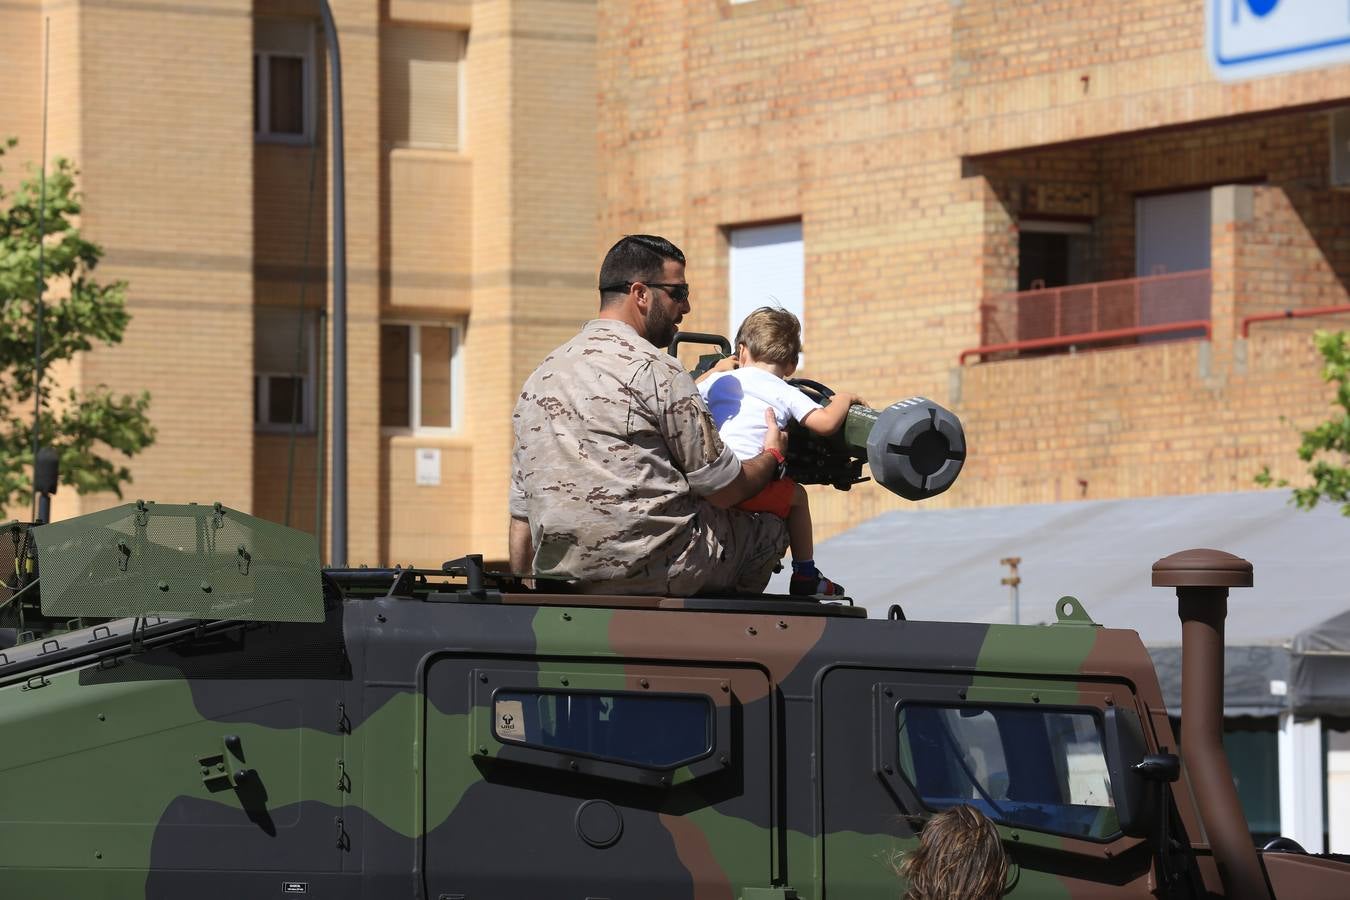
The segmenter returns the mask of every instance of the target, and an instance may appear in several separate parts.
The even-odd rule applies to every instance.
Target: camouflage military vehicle
[[[970,802],[996,819],[1014,864],[1010,897],[1346,897],[1350,866],[1327,857],[1252,849],[1220,747],[1222,615],[1227,587],[1250,582],[1250,565],[1214,550],[1175,555],[1154,566],[1155,583],[1179,586],[1185,643],[1186,766],[1171,754],[1177,745],[1147,653],[1134,633],[1096,626],[1074,598],[1060,600],[1053,626],[1004,626],[869,618],[851,605],[780,596],[679,598],[573,595],[488,572],[471,556],[437,570],[319,570],[313,539],[220,507],[133,505],[35,529],[47,618],[125,616],[11,646],[0,654],[0,878],[4,898],[104,897],[583,898],[897,898],[903,889],[893,867],[932,810]]]
[[[221,507],[137,504],[13,533],[16,576],[0,614],[14,617],[15,644],[0,652],[0,897],[20,898],[424,898],[454,900],[895,900],[904,890],[894,866],[933,811],[967,802],[994,818],[1013,862],[1009,897],[1350,897],[1350,866],[1343,860],[1251,847],[1221,745],[1222,625],[1228,587],[1251,583],[1250,565],[1214,550],[1175,555],[1154,565],[1154,584],[1178,587],[1184,646],[1184,766],[1149,657],[1135,633],[1095,625],[1077,599],[1063,598],[1049,627],[908,621],[898,606],[882,621],[847,603],[781,596],[595,596],[486,571],[475,556],[432,569],[320,569],[313,538]],[[964,444],[939,407],[918,399],[870,416],[890,430],[873,444],[912,489],[935,489]]]

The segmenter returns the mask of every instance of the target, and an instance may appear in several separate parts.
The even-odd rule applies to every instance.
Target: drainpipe
[[[1182,630],[1182,753],[1191,784],[1198,801],[1200,815],[1224,888],[1224,896],[1241,900],[1272,900],[1269,887],[1250,835],[1229,764],[1222,745],[1224,673],[1224,625],[1229,587],[1252,587],[1254,573],[1250,561],[1215,549],[1192,549],[1157,560],[1152,569],[1152,586],[1176,587]]]
[[[329,563],[336,567],[346,567],[348,547],[347,329],[344,132],[340,50],[336,26],[328,0],[321,0],[318,4],[326,41],[331,81],[331,153],[333,196],[332,217],[333,265],[332,288],[333,295],[332,398],[332,444],[331,531],[329,547]]]

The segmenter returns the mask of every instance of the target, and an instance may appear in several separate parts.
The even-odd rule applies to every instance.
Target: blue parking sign
[[[1350,0],[1207,0],[1206,43],[1210,65],[1219,79],[1232,80],[1350,62]]]

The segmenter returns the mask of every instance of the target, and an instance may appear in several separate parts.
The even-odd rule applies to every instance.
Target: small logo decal
[[[282,894],[287,895],[303,895],[308,893],[308,883],[304,882],[283,882]]]
[[[496,734],[500,740],[513,741],[523,741],[526,737],[523,719],[523,703],[518,700],[497,700],[495,704]]]

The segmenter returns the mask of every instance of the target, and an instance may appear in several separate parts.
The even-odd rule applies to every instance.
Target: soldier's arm
[[[508,548],[511,571],[515,573],[532,574],[534,551],[531,532],[527,516],[528,502],[524,482],[523,448],[517,436],[512,452],[512,466],[508,505],[510,517],[508,536]],[[513,418],[517,429],[520,421],[518,412]]]
[[[510,522],[508,541],[511,572],[524,574],[532,572],[533,560],[534,555],[530,527],[527,519],[512,516]]]
[[[772,452],[785,453],[786,441],[776,422],[773,411],[769,409],[764,412],[767,428],[764,451],[755,457],[741,461],[740,472],[732,482],[725,487],[706,496],[707,501],[720,508],[729,508],[754,496],[766,487],[775,477],[778,467],[778,457]]]

